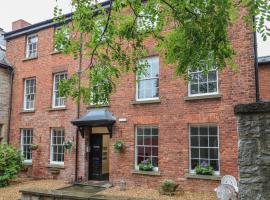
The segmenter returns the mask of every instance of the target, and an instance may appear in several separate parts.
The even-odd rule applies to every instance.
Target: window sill
[[[23,109],[19,112],[22,113],[35,113],[35,110],[25,110]]]
[[[154,99],[152,100],[146,100],[138,101],[139,100],[132,101],[131,105],[132,103],[132,105],[147,104],[157,104],[161,103],[161,100],[159,99]]]
[[[23,164],[25,166],[32,166],[32,162],[28,161],[24,161]]]
[[[210,99],[218,99],[222,98],[222,95],[220,94],[208,94],[210,95],[195,96],[190,96],[184,97],[184,100],[187,101],[197,100]]]
[[[108,104],[101,104],[99,105],[89,105],[88,104],[87,109],[93,108],[97,108],[110,107],[110,105]]]
[[[159,171],[147,171],[133,170],[132,173],[133,174],[145,175],[156,176],[160,176],[161,175]]]
[[[185,177],[189,179],[198,179],[213,180],[219,181],[221,180],[221,176],[217,175],[204,175],[190,174],[186,174]]]
[[[47,167],[47,168],[52,170],[57,169],[65,169],[65,168],[63,164],[49,164]]]
[[[24,58],[23,61],[27,61],[37,59],[39,57],[37,56],[34,57]]]
[[[57,108],[49,108],[48,111],[64,111],[68,109],[65,107],[57,107],[59,108],[55,107]]]
[[[64,53],[61,51],[55,51],[57,50],[53,51],[49,54],[51,55],[60,54]]]

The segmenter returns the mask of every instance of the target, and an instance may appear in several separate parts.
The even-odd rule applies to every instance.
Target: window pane
[[[200,127],[200,135],[208,135],[208,127]]]
[[[218,149],[210,149],[210,159],[218,159]]]
[[[190,93],[193,94],[198,94],[198,84],[194,84],[190,85]]]
[[[144,147],[137,147],[138,149],[138,153],[137,151],[138,156],[144,156]]]
[[[199,146],[199,138],[196,136],[191,136],[191,145],[192,147],[197,146]]]
[[[151,136],[144,136],[144,145],[151,145],[151,138],[152,140]]]
[[[199,81],[200,83],[204,83],[207,82],[207,75],[203,74],[205,73],[200,72],[199,75]]]
[[[158,167],[158,157],[152,157],[152,164],[154,167]]]
[[[192,159],[191,162],[191,169],[195,169],[196,166],[199,165],[199,160],[197,159]]]
[[[198,74],[199,73],[191,73],[190,78],[190,83],[193,84],[198,84],[198,79],[199,81]]]
[[[217,135],[218,129],[217,131],[217,126],[210,126],[209,129],[209,135]]]
[[[191,158],[199,158],[199,148],[191,148]]]
[[[144,162],[144,156],[138,156],[137,159],[137,164],[140,164],[143,160]]]
[[[143,145],[143,136],[137,136],[137,145]]]
[[[208,147],[208,137],[204,136],[200,136],[200,147]]]
[[[217,92],[217,86],[216,82],[211,82],[210,84],[209,82],[208,89],[209,94],[210,93]]]
[[[214,170],[215,171],[219,171],[219,167],[218,160],[210,160],[210,166],[212,166]]]
[[[152,145],[154,146],[158,146],[158,136],[152,136]]]
[[[158,148],[156,147],[152,147],[152,156],[158,156]]]
[[[210,71],[208,74],[208,81],[216,81],[217,79],[216,75],[216,71]]]
[[[209,146],[212,147],[218,147],[218,138],[215,136],[209,136]]]
[[[199,131],[198,127],[191,127],[190,130],[190,134],[193,135],[198,135],[198,129]]]
[[[199,93],[207,93],[207,83],[201,83],[199,86]]]
[[[145,156],[149,156],[147,157],[151,156],[152,152],[151,154],[151,147],[145,147]]]
[[[200,151],[200,158],[208,159],[209,155],[208,157],[208,148],[201,148]]]

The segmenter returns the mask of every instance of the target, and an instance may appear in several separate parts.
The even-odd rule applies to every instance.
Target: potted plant
[[[176,184],[173,180],[164,180],[161,185],[160,190],[161,194],[170,195],[170,196],[175,194],[176,190],[179,185],[180,184]]]
[[[35,151],[33,150],[37,150],[39,146],[37,145],[39,144],[31,144],[29,148],[31,149],[29,150]]]
[[[148,159],[147,159],[143,161],[139,164],[139,170],[144,171],[153,171],[153,166],[150,160]]]
[[[120,140],[117,140],[113,145],[114,150],[118,152],[119,152],[123,151],[124,147],[124,142]]]
[[[206,161],[203,161],[203,162],[195,167],[195,170],[196,174],[201,175],[213,175],[213,167],[209,165],[208,164]]]
[[[69,150],[69,152],[71,152],[73,144],[74,143],[70,140],[66,140],[68,141],[64,141],[63,145],[64,145],[65,150]]]

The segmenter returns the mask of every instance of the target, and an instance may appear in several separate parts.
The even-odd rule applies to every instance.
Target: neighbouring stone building
[[[9,126],[10,98],[11,80],[12,76],[12,68],[10,64],[6,58],[5,53],[6,50],[4,36],[4,32],[0,27],[0,142],[5,141],[7,142],[8,138],[7,139],[8,126]]]
[[[266,101],[270,101],[270,55],[269,56],[259,57],[258,61],[259,63],[259,80],[260,92],[260,96],[261,100]],[[268,53],[270,54],[270,52]]]
[[[237,154],[238,140],[236,116],[234,114],[234,106],[240,103],[249,103],[255,101],[255,81],[252,31],[246,27],[244,22],[239,21],[229,29],[229,35],[236,53],[237,70],[231,70],[229,66],[222,71],[211,70],[207,76],[200,71],[192,72],[193,79],[189,82],[180,77],[174,79],[174,68],[166,65],[161,55],[154,50],[154,44],[152,39],[145,40],[152,53],[146,58],[149,63],[149,75],[136,81],[136,74],[130,73],[123,76],[119,82],[109,104],[102,108],[93,106],[81,105],[80,119],[77,121],[77,104],[73,101],[59,96],[58,89],[59,80],[70,76],[78,71],[79,62],[71,57],[55,51],[53,37],[57,25],[50,20],[31,25],[16,21],[13,25],[14,30],[4,35],[7,41],[7,56],[14,68],[13,94],[11,120],[10,143],[22,149],[25,159],[25,164],[30,165],[24,173],[29,176],[42,178],[47,177],[62,178],[73,182],[77,176],[78,180],[101,179],[109,179],[113,184],[118,184],[120,179],[124,178],[128,185],[156,187],[165,179],[173,179],[186,189],[211,191],[218,184],[221,176],[228,174],[238,177]],[[204,162],[214,167],[214,174],[210,176],[196,175],[194,170],[197,165]],[[138,164],[145,159],[150,159],[154,167],[152,172],[139,171]],[[112,146],[117,139],[123,141],[125,147],[123,152],[115,152]],[[71,151],[64,151],[63,140],[75,142]],[[38,144],[38,148],[34,150],[29,149],[32,144]],[[83,60],[83,67],[87,66],[87,60]],[[78,135],[78,149],[75,144]],[[78,125],[79,134],[75,134]],[[66,15],[68,21],[72,16]]]

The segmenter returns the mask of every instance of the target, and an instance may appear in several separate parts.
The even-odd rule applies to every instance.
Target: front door
[[[89,179],[94,180],[101,180],[102,178],[102,138],[102,134],[92,134],[90,138],[90,144],[89,163]]]

